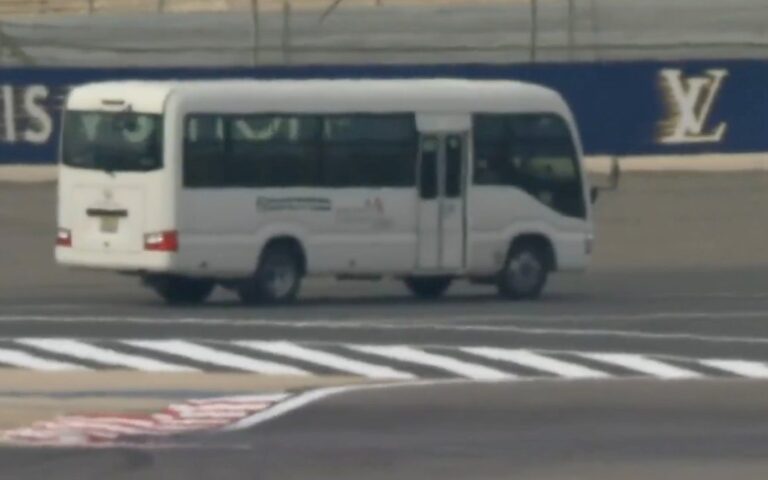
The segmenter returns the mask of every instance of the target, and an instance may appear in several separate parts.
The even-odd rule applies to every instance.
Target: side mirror
[[[600,189],[597,187],[591,187],[590,191],[590,195],[591,203],[595,204],[599,197]]]
[[[592,187],[590,190],[590,198],[592,205],[597,201],[601,191],[616,191],[619,185],[621,173],[618,157],[613,157],[611,161],[611,166],[608,175],[608,181],[607,185],[596,187]]]
[[[609,184],[608,189],[613,190],[618,189],[619,184],[621,175],[621,171],[618,157],[613,157],[611,163],[611,168],[609,174]]]

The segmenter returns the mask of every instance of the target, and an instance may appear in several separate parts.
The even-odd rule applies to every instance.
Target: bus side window
[[[515,115],[481,114],[475,116],[474,124],[475,152],[475,185],[501,185],[519,188],[546,205],[564,215],[583,218],[586,214],[581,178],[575,146],[566,122],[555,114],[519,114]]]
[[[437,170],[438,144],[437,138],[433,136],[425,136],[422,141],[421,152],[419,180],[419,188],[420,198],[428,200],[436,198],[438,193]]]
[[[231,133],[231,149],[229,157],[231,162],[231,182],[232,186],[253,187],[295,187],[316,185],[320,179],[320,167],[318,143],[319,118],[312,115],[275,114],[254,114],[228,118],[228,128]]]
[[[331,187],[401,187],[414,185],[415,171],[415,162],[417,155],[417,135],[414,114],[352,114],[350,115],[327,115],[324,120],[322,147],[324,184]]]
[[[224,121],[220,116],[208,115],[196,115],[188,117],[185,131],[183,161],[183,182],[185,187],[200,188],[221,186],[225,181],[226,167],[226,150],[224,126]]]
[[[532,195],[555,210],[567,216],[582,218],[586,215],[586,209],[575,147],[566,123],[560,117],[553,115],[522,115],[515,124],[516,135],[520,140],[520,150],[525,158],[524,169],[525,174],[522,179],[521,186]]]
[[[449,198],[456,198],[461,196],[463,189],[462,180],[464,152],[464,145],[463,138],[458,135],[451,135],[447,137],[446,146],[446,196]]]
[[[510,142],[506,129],[506,115],[476,115],[474,119],[474,148],[475,156],[473,177],[475,185],[513,185],[513,180],[509,178],[504,165]]]
[[[216,187],[245,187],[249,188],[314,186],[319,187],[400,187],[413,186],[415,182],[415,165],[418,149],[418,137],[413,114],[354,114],[346,115],[254,114],[233,116],[209,115],[195,115],[188,117],[185,127],[184,150],[184,186],[193,188]]]

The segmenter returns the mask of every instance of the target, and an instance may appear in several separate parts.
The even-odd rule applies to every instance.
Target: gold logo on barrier
[[[727,130],[727,122],[722,122],[710,128],[706,128],[714,104],[721,90],[724,80],[728,75],[728,71],[724,69],[708,69],[703,76],[696,76],[684,77],[682,71],[677,69],[665,69],[660,71],[659,82],[668,115],[660,122],[658,142],[666,144],[707,143],[717,143],[723,139]]]

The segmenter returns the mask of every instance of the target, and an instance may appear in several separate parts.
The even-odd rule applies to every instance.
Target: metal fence
[[[764,58],[768,55],[768,4],[763,0],[459,0],[0,0],[0,65],[29,64],[55,66],[209,66],[297,64],[430,63],[495,63],[653,59]]]
[[[285,2],[299,8],[314,9],[334,9],[343,2],[347,6],[363,6],[402,5],[415,4],[414,0],[0,0],[0,16],[38,15],[53,14],[92,14],[138,12],[154,12],[158,13],[179,12],[238,11],[256,8],[267,10],[280,10]],[[446,4],[467,3],[466,0],[421,0],[417,3],[428,4]]]
[[[161,13],[169,11],[210,11],[223,10],[230,7],[230,3],[226,0],[0,0],[0,14],[5,16],[14,15],[70,14],[95,14],[109,12],[157,12]]]

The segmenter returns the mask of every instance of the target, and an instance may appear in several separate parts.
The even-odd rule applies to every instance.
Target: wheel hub
[[[277,264],[271,265],[264,272],[266,286],[275,298],[283,298],[290,294],[296,281],[296,275],[294,270],[290,265],[282,264]]]
[[[511,261],[509,271],[512,277],[512,280],[517,288],[522,291],[529,291],[534,289],[540,280],[543,268],[536,258],[528,252],[523,252]]]

